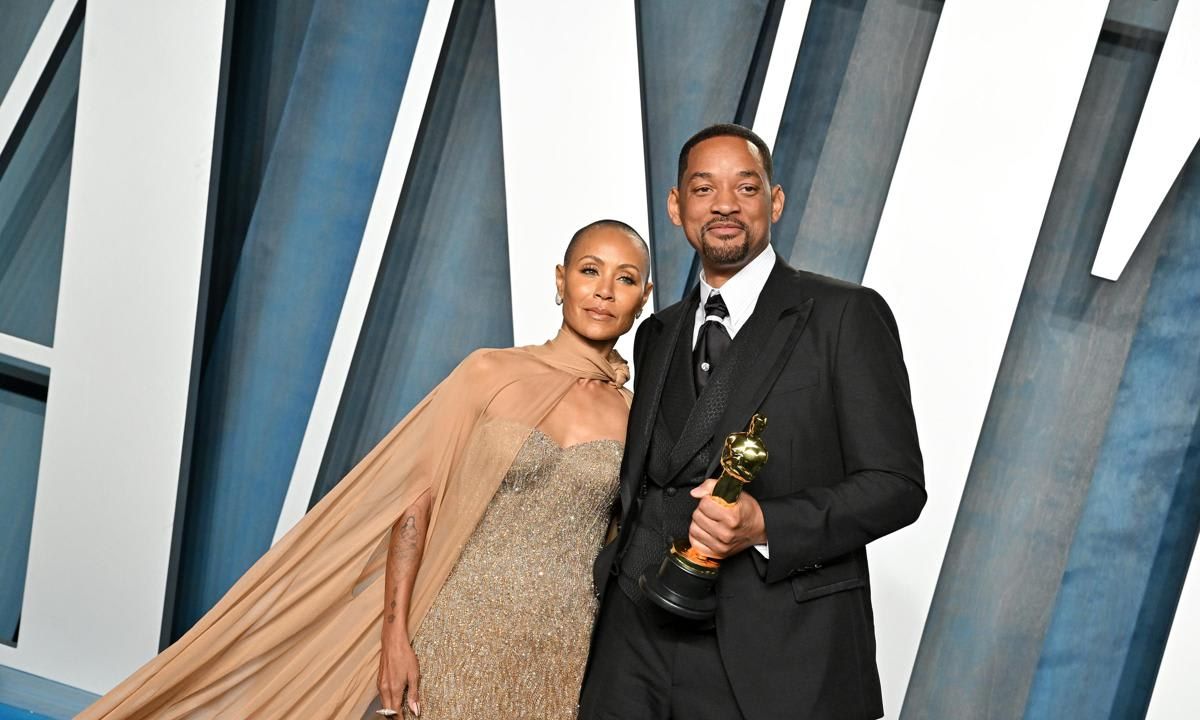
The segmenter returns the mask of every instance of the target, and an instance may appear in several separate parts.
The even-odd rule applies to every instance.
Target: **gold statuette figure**
[[[676,540],[655,573],[647,572],[638,582],[649,599],[657,605],[674,614],[690,619],[704,619],[714,615],[716,604],[714,586],[721,561],[701,555],[685,540]],[[751,419],[747,431],[730,434],[725,440],[720,459],[722,472],[711,494],[714,500],[728,507],[736,504],[744,486],[755,478],[767,461],[768,454],[760,436],[767,423],[766,417],[756,414]]]

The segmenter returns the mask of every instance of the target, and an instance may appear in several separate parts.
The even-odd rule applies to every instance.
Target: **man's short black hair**
[[[773,174],[772,159],[770,149],[761,137],[748,128],[737,124],[729,123],[722,123],[709,126],[692,135],[682,146],[678,158],[677,187],[683,184],[683,176],[686,171],[689,154],[693,147],[701,142],[712,138],[729,136],[741,138],[750,142],[757,148],[769,183],[773,182]]]
[[[601,228],[607,228],[623,232],[638,241],[648,260],[650,256],[648,245],[640,233],[627,223],[613,219],[600,219],[587,224],[575,232],[571,238],[564,254],[563,265],[569,265],[571,257],[579,241],[592,231]]]

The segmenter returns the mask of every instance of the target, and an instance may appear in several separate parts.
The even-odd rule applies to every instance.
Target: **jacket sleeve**
[[[770,557],[766,564],[765,581],[774,582],[803,571],[820,567],[823,561],[842,556],[915,521],[926,501],[922,460],[912,408],[909,384],[895,320],[885,301],[872,290],[864,288],[851,293],[843,307],[832,354],[831,382],[844,476],[831,482],[817,482],[796,492],[760,501],[767,533]]]

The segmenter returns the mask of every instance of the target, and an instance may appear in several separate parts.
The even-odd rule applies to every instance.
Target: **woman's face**
[[[621,230],[607,227],[597,227],[580,239],[568,259],[568,264],[556,267],[556,278],[558,291],[563,300],[564,323],[578,335],[595,342],[614,341],[632,327],[636,314],[648,299],[650,291],[648,259],[640,242]]]

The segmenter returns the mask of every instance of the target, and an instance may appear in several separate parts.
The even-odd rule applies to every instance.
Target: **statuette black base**
[[[700,620],[711,618],[715,613],[717,603],[715,589],[717,570],[697,566],[673,551],[666,555],[655,573],[649,570],[639,579],[639,586],[650,601],[668,612],[687,619]]]

